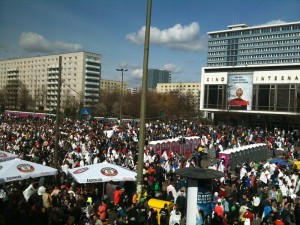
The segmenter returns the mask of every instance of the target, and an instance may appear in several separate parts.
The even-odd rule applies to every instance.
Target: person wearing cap
[[[245,218],[245,222],[248,218],[250,221],[250,225],[252,225],[253,219],[254,221],[254,217],[253,213],[252,213],[250,208],[248,207],[247,206],[246,211],[243,215],[243,218]]]

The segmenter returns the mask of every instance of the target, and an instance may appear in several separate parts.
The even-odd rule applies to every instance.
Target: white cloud
[[[36,33],[30,32],[25,32],[23,33],[22,33],[19,40],[19,44],[21,48],[28,52],[50,53],[60,52],[63,52],[68,51],[66,52],[78,51],[82,49],[82,46],[79,44],[66,43],[62,41],[56,41],[52,42],[43,37],[43,36]]]
[[[286,23],[287,22],[279,19],[277,20],[273,20],[263,24],[258,25],[258,26],[273,25]]]
[[[178,66],[174,64],[170,63],[168,64],[166,64],[162,66],[162,69],[166,70],[170,72],[172,73],[170,74],[179,74],[183,72],[183,70]]]
[[[201,37],[200,32],[200,27],[197,22],[193,22],[186,26],[182,26],[181,24],[177,24],[170,28],[162,30],[156,27],[150,27],[150,43],[157,45],[161,45],[173,49],[181,50],[196,51],[200,51],[205,49],[205,38]],[[136,33],[131,33],[126,35],[126,39],[131,42],[139,45],[144,43],[145,33],[145,25]]]
[[[142,78],[143,74],[143,69],[137,68],[133,70],[132,69],[131,76],[133,78]]]

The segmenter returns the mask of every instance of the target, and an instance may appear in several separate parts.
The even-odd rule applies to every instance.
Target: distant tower
[[[157,83],[170,83],[171,81],[171,76],[170,72],[166,70],[154,69],[150,69],[149,68],[148,73],[147,87],[151,89],[156,89],[157,85]]]

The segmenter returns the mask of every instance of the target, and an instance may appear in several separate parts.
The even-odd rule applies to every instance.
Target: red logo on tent
[[[27,164],[19,164],[17,167],[18,170],[22,172],[26,172],[24,173],[28,172],[32,172],[36,169],[31,165]]]
[[[4,158],[8,156],[4,153],[0,153],[0,158]]]
[[[84,172],[88,170],[88,169],[86,166],[85,168],[81,168],[77,170],[74,171],[73,174],[79,174]]]
[[[116,169],[110,167],[106,167],[101,169],[101,173],[106,176],[115,176],[119,173],[118,172]]]

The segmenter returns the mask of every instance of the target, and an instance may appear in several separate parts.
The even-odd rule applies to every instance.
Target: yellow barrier
[[[159,213],[162,208],[164,208],[164,204],[167,204],[167,207],[170,215],[170,211],[171,211],[173,206],[173,202],[161,200],[153,198],[151,198],[148,202],[149,207],[152,208],[157,211],[158,217],[158,224],[160,224],[160,213]]]
[[[300,170],[300,161],[293,161],[292,163],[294,168],[298,168],[296,169]]]

